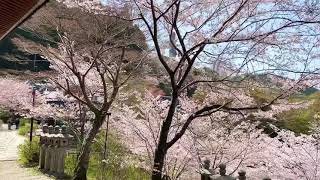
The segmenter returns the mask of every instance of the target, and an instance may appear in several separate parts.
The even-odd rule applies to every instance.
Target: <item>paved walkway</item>
[[[18,135],[16,130],[7,130],[7,125],[3,125],[3,128],[0,127],[0,180],[49,180],[51,179],[43,175],[37,174],[33,169],[21,167],[17,162],[18,158],[18,145],[24,142],[25,138],[21,136]]]
[[[7,130],[7,127],[3,127],[1,131],[0,129],[0,161],[13,161],[18,159],[18,145],[23,143],[25,138],[17,135],[17,131],[15,130]]]

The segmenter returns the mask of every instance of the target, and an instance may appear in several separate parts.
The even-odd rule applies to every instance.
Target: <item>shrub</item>
[[[139,168],[133,166],[127,163],[129,158],[130,160],[130,155],[128,151],[125,146],[121,143],[115,134],[109,133],[108,141],[107,146],[107,160],[103,161],[104,144],[105,136],[105,131],[101,131],[97,136],[93,145],[90,157],[88,172],[88,179],[118,179],[135,180],[139,180],[150,179],[149,174],[145,171]],[[65,160],[65,171],[67,175],[72,176],[74,169],[76,166],[76,162],[77,154],[68,154]]]
[[[192,75],[195,76],[200,76],[204,74],[204,73],[202,69],[198,69],[196,68],[192,71]]]
[[[198,104],[202,104],[206,98],[207,97],[207,93],[204,91],[200,90],[196,90],[193,96],[192,96],[196,103],[197,102]]]
[[[30,118],[21,118],[20,121],[20,122],[19,126],[21,126],[19,127],[24,126],[28,123],[30,123]]]
[[[254,88],[250,88],[252,89],[249,89],[249,96],[253,98],[254,98],[255,102],[259,105],[264,105],[262,104],[268,103],[274,99],[277,95],[277,92],[276,92],[271,89]]]
[[[157,87],[161,89],[162,91],[163,89],[163,93],[164,92],[166,96],[170,96],[172,92],[172,88],[170,84],[168,83],[166,83],[160,82]]]
[[[72,176],[75,168],[76,168],[77,159],[77,155],[76,154],[72,154],[68,153],[65,159],[65,173],[70,176]]]
[[[3,122],[3,123],[7,123],[7,122],[9,118],[9,113],[10,112],[6,111],[0,109],[0,120],[4,121]]]
[[[30,133],[30,124],[28,123],[23,126],[20,126],[18,132],[18,134],[23,136],[27,134],[29,131]]]
[[[25,123],[27,122],[23,123],[23,125],[20,124],[19,131],[18,129],[18,134],[24,136],[28,134],[29,133],[30,133],[31,124],[29,123]],[[37,128],[38,130],[38,123],[37,125],[34,121],[33,126],[33,130],[34,132]]]
[[[34,137],[32,142],[30,144],[30,142],[27,138],[23,144],[19,145],[18,149],[19,149],[19,158],[20,163],[26,166],[35,166],[38,164],[39,160],[40,147],[39,144],[40,138],[38,137]]]

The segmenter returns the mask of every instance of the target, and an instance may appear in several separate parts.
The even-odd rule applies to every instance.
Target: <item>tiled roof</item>
[[[1,0],[0,7],[0,40],[4,38],[9,32],[22,23],[37,10],[46,2],[49,0]]]

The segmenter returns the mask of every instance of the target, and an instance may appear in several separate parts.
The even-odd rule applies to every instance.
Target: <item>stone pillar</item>
[[[54,131],[53,126],[50,125],[48,128],[49,130],[49,134],[47,136],[47,144],[48,142],[47,150],[45,154],[45,163],[44,168],[46,171],[50,171],[51,156],[52,152],[52,147],[53,141],[52,136]]]
[[[60,147],[59,149],[58,147],[57,153],[59,153],[57,167],[57,172],[56,172],[58,177],[63,177],[64,175],[64,164],[65,164],[64,162],[66,154],[66,147]]]
[[[59,134],[60,138],[59,141],[60,139],[59,147],[57,151],[59,155],[58,157],[57,172],[57,176],[59,177],[63,177],[64,175],[64,165],[66,153],[67,147],[68,149],[69,140],[67,132],[66,127],[64,124],[61,128],[61,134]]]
[[[43,125],[42,128],[42,133],[40,135],[40,146],[39,163],[39,169],[44,169],[45,161],[45,154],[47,150],[47,139],[48,131],[48,127],[47,125]]]
[[[246,180],[246,172],[243,170],[241,170],[237,173],[239,174],[238,179],[241,180]]]
[[[60,132],[60,128],[59,126],[55,126],[54,129],[54,133],[52,137],[52,147],[51,152],[52,152],[51,156],[50,167],[50,173],[55,174],[57,172],[58,156],[59,156],[58,153],[59,138],[58,135]]]
[[[235,178],[231,176],[226,174],[226,164],[220,164],[219,167],[219,171],[220,177],[218,177],[214,180],[235,180]]]
[[[210,171],[210,160],[206,159],[204,162],[203,167],[201,171],[201,180],[211,180],[210,175],[212,175],[212,173]]]

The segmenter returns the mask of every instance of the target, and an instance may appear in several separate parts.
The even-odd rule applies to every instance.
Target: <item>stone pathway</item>
[[[18,159],[18,145],[23,143],[25,138],[17,135],[17,131],[15,130],[7,130],[7,127],[3,127],[2,131],[1,129],[0,132],[0,161],[13,161]]]
[[[51,178],[38,174],[31,168],[24,168],[19,165],[17,161],[18,159],[18,145],[23,143],[26,138],[23,137],[18,135],[16,130],[7,130],[7,125],[3,124],[2,130],[0,126],[0,180],[50,180]]]

